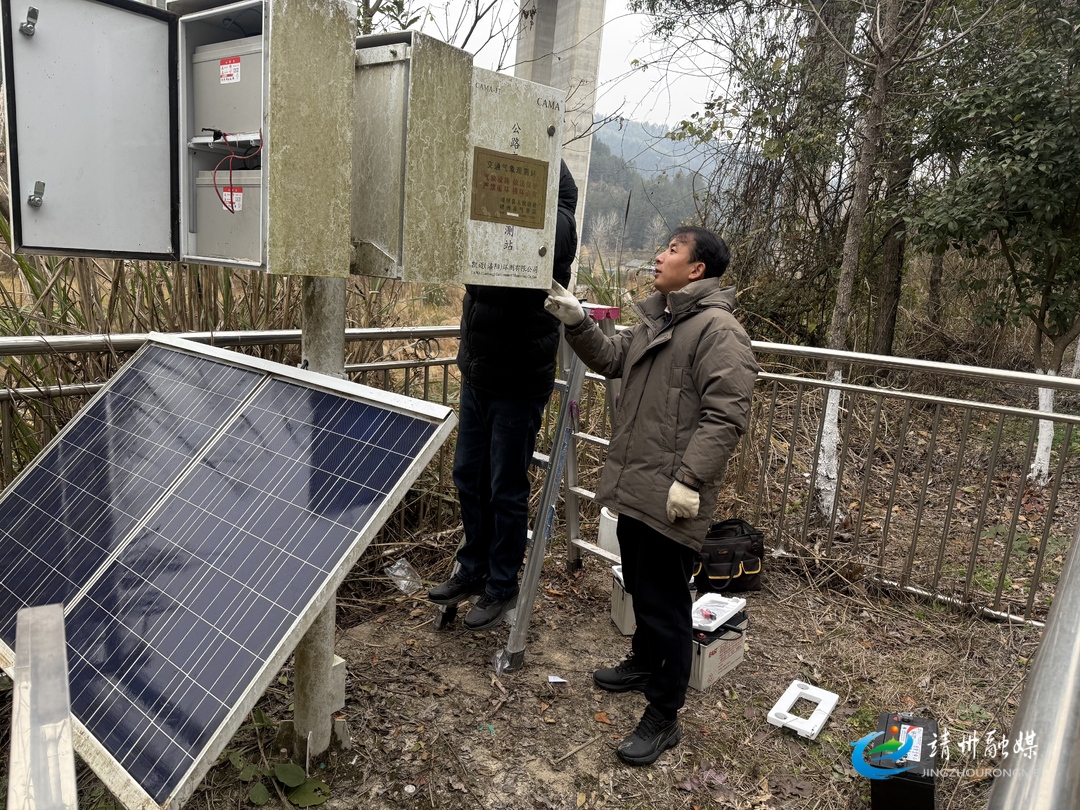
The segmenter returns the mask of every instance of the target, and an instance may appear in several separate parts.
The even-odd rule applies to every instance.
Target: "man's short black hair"
[[[729,265],[730,255],[729,249],[724,240],[717,235],[707,229],[695,226],[683,226],[678,228],[673,232],[669,241],[674,240],[681,241],[688,236],[692,237],[691,244],[691,261],[705,263],[706,267],[704,274],[705,278],[718,278],[723,275]]]

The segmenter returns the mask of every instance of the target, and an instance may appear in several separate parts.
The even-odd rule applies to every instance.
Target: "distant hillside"
[[[707,151],[687,141],[676,142],[666,138],[667,127],[663,125],[632,121],[606,122],[594,134],[594,138],[599,140],[611,149],[612,153],[628,163],[632,163],[644,177],[650,177],[663,172],[673,174],[678,172],[689,173],[700,171],[707,159]]]

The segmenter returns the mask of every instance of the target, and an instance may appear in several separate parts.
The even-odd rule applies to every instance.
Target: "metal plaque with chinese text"
[[[538,229],[544,229],[547,192],[548,166],[546,162],[517,155],[502,153],[476,146],[474,150],[470,219]]]

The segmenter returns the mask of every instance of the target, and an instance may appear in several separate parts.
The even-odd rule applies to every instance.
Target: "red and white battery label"
[[[243,196],[242,187],[223,187],[222,191],[223,205],[224,209],[235,213],[242,210],[242,200]]]
[[[902,724],[900,733],[899,742],[903,745],[909,737],[913,743],[911,749],[900,762],[918,763],[922,760],[922,756],[921,752],[923,740],[923,728],[918,726]]]
[[[223,58],[219,60],[220,84],[233,83],[238,83],[240,79],[241,60],[239,56]]]

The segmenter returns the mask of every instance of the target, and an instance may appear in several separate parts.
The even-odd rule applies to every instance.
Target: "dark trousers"
[[[662,535],[641,521],[620,514],[617,529],[625,589],[632,595],[636,626],[632,641],[634,659],[645,663],[651,674],[644,690],[647,701],[669,718],[673,718],[684,704],[692,663],[692,602],[688,583],[698,556],[693,550]]]
[[[453,473],[453,479],[458,491],[465,538],[457,556],[460,577],[467,580],[487,579],[486,594],[497,599],[509,599],[518,593],[517,576],[523,562],[527,539],[530,486],[528,470],[547,399],[519,400],[500,398],[472,388],[463,382]]]

